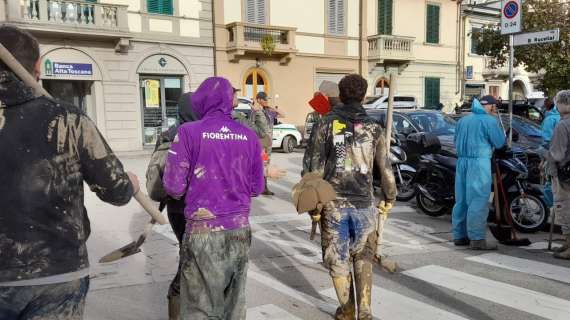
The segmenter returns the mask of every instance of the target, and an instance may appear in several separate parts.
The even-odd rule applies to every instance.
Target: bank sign
[[[53,62],[48,59],[45,62],[44,69],[45,67],[45,74],[48,76],[56,75],[79,76],[89,76],[93,75],[93,71],[92,64],[78,63],[57,62]]]

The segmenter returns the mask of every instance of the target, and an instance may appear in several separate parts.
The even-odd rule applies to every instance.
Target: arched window
[[[374,93],[375,96],[385,96],[389,94],[389,90],[390,86],[389,84],[389,80],[385,78],[380,78],[376,83]]]
[[[256,68],[249,71],[244,78],[242,91],[245,96],[252,99],[260,92],[265,92],[269,94],[269,83],[268,78],[265,72],[258,68]]]

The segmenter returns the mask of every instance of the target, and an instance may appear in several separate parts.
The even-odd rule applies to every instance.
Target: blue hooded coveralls
[[[506,137],[497,119],[487,113],[479,101],[475,99],[472,106],[473,114],[461,119],[458,123],[455,134],[455,146],[457,150],[458,159],[456,168],[455,189],[455,196],[456,202],[452,213],[453,235],[454,239],[484,240],[486,236],[486,227],[489,208],[488,203],[492,188],[491,160],[494,148],[501,148],[505,143]]]
[[[548,149],[553,136],[556,125],[560,122],[561,118],[560,113],[555,105],[554,108],[547,112],[541,126],[542,135],[544,140],[545,148]],[[550,181],[546,181],[544,188],[544,194],[546,203],[549,207],[553,207],[554,203],[552,188],[552,184]]]

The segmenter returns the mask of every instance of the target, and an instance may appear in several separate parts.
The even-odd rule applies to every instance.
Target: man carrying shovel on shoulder
[[[395,200],[396,192],[395,181],[387,155],[384,131],[380,125],[367,115],[362,105],[367,89],[367,81],[359,75],[353,74],[343,78],[339,84],[341,103],[319,121],[315,127],[304,160],[304,174],[315,173],[331,184],[337,195],[337,200],[327,204],[322,215],[322,242],[324,263],[330,272],[340,305],[336,312],[335,319],[372,319],[371,307],[372,267],[376,252],[376,229],[379,209],[387,214]],[[378,166],[381,172],[383,201],[378,209],[374,206],[375,198],[373,192],[373,166]],[[356,291],[358,306],[358,317],[356,317],[356,306],[353,291]],[[351,271],[354,270],[354,280]]]
[[[83,201],[84,197],[83,184],[85,181],[101,200],[117,206],[126,204],[139,189],[139,183],[136,176],[126,172],[93,123],[79,108],[57,102],[47,97],[37,97],[32,89],[3,62],[9,60],[8,55],[3,53],[0,62],[0,182],[0,198],[2,205],[0,212],[0,320],[56,319],[61,320],[82,319],[86,295],[89,287],[86,241],[90,233],[89,221]],[[38,41],[28,33],[15,27],[0,26],[0,42],[33,77],[38,80],[40,60]]]

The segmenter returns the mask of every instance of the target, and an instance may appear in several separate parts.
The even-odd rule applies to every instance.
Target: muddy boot
[[[570,260],[570,235],[566,235],[566,244],[562,247],[566,247],[566,250],[564,251],[554,253],[554,257],[560,259]]]
[[[169,320],[180,320],[180,297],[178,296],[170,296],[172,297],[168,297],[168,308]]]
[[[333,277],[333,283],[340,305],[335,314],[335,320],[356,320],[355,313],[354,295],[353,291],[352,280],[352,276],[351,275],[344,277]]]
[[[497,244],[492,242],[489,242],[485,240],[471,240],[469,245],[471,250],[485,250],[483,251],[497,250],[498,248]]]
[[[372,275],[372,262],[362,260],[355,262],[355,279],[356,295],[358,306],[358,320],[371,320],[373,319],[371,311],[371,297]]]
[[[269,190],[268,187],[267,178],[265,178],[265,188],[263,192],[262,191],[262,195],[269,196],[274,196],[275,194],[275,193]]]

